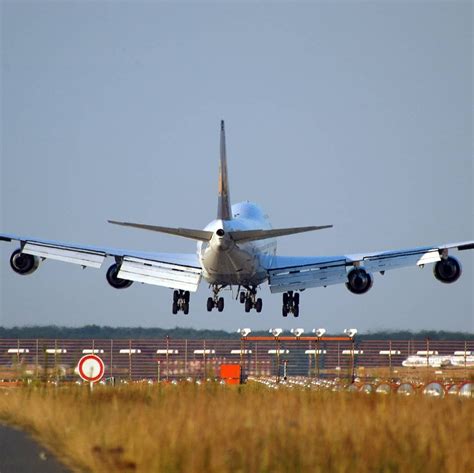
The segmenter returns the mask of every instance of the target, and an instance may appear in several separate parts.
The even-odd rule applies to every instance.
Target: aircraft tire
[[[218,300],[217,305],[218,311],[221,312],[224,310],[224,300],[221,296]]]
[[[250,299],[246,299],[245,304],[245,312],[248,313],[250,312],[251,308],[251,303]]]
[[[207,311],[210,312],[211,312],[214,307],[214,302],[212,298],[210,296],[207,300]]]
[[[258,313],[260,313],[262,311],[263,303],[262,299],[260,298],[258,298],[256,302],[256,306],[255,306],[257,314]]]
[[[173,302],[172,307],[172,311],[173,315],[176,315],[178,311],[178,309],[177,302]]]

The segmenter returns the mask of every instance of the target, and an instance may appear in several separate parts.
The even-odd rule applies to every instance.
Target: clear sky
[[[107,218],[160,225],[202,228],[216,216],[219,137],[219,119],[225,118],[232,201],[250,200],[258,202],[270,213],[274,227],[334,224],[334,229],[279,239],[279,255],[334,255],[473,239],[473,11],[472,2],[335,2],[289,3],[27,2],[1,1],[1,231],[58,240],[163,252],[195,252],[194,242],[155,233],[107,225]],[[226,311],[207,313],[204,304],[210,292],[204,282],[191,300],[190,316],[171,314],[171,290],[136,284],[124,291],[113,290],[105,281],[106,265],[99,271],[47,260],[32,277],[20,277],[10,270],[8,260],[14,245],[3,243],[1,253],[1,325],[24,324],[182,326],[234,330],[242,326],[264,329],[271,327],[324,327],[335,332],[351,326],[363,331],[383,328],[473,330],[474,252],[460,253],[465,273],[456,285],[443,285],[432,278],[432,267],[405,269],[375,276],[374,288],[365,296],[354,296],[342,285],[303,292],[300,319],[281,318],[281,297],[262,287],[263,314],[245,314],[242,306],[226,293]]]

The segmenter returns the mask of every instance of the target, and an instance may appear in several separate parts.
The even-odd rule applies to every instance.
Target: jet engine
[[[22,253],[21,249],[16,249],[12,254],[10,259],[10,263],[12,270],[21,275],[27,275],[31,274],[38,268],[40,261],[39,257],[28,254]]]
[[[444,283],[452,283],[458,280],[462,273],[462,268],[460,262],[455,258],[450,256],[445,259],[440,260],[434,265],[433,272],[436,279]]]
[[[348,281],[346,282],[346,286],[349,291],[355,294],[363,294],[367,292],[372,287],[373,283],[373,278],[371,274],[366,272],[364,269],[354,268],[348,274]]]
[[[130,287],[134,282],[129,280],[118,278],[118,274],[120,270],[120,266],[118,264],[114,264],[110,266],[107,272],[106,277],[109,284],[116,289],[124,289]]]

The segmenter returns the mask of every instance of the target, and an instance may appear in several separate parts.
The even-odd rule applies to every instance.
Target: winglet
[[[223,220],[231,220],[232,216],[230,200],[227,165],[226,152],[226,146],[225,133],[224,120],[221,120],[220,145],[220,155],[218,189],[218,205],[217,218]]]

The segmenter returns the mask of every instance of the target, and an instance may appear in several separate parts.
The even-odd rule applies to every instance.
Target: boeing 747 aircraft
[[[254,308],[258,313],[262,311],[262,299],[258,297],[258,288],[267,281],[272,293],[282,293],[282,314],[285,318],[290,312],[295,317],[299,316],[300,293],[306,289],[337,284],[345,284],[348,290],[355,294],[365,294],[373,286],[373,274],[408,266],[422,266],[434,262],[434,277],[444,283],[454,283],[461,275],[461,266],[458,260],[447,253],[452,249],[463,250],[474,250],[474,241],[452,243],[393,251],[365,253],[352,255],[299,257],[277,256],[277,238],[298,233],[326,229],[333,225],[313,226],[273,229],[265,212],[256,203],[244,202],[231,206],[228,179],[224,123],[222,120],[220,136],[220,160],[218,184],[218,200],[217,219],[208,224],[204,229],[173,228],[151,225],[114,221],[108,221],[113,224],[175,235],[197,241],[197,253],[186,254],[153,253],[74,244],[40,239],[31,237],[0,233],[0,241],[19,241],[20,247],[13,252],[10,259],[11,268],[20,275],[27,275],[35,272],[40,263],[46,259],[57,260],[86,267],[100,268],[107,256],[115,260],[106,273],[107,282],[116,289],[124,289],[130,287],[134,281],[173,289],[172,313],[189,313],[190,293],[197,291],[201,278],[205,279],[212,291],[212,296],[207,299],[207,310],[212,311],[215,307],[221,313],[224,308],[224,298],[220,296],[221,289],[238,285],[238,296],[247,313]]]

